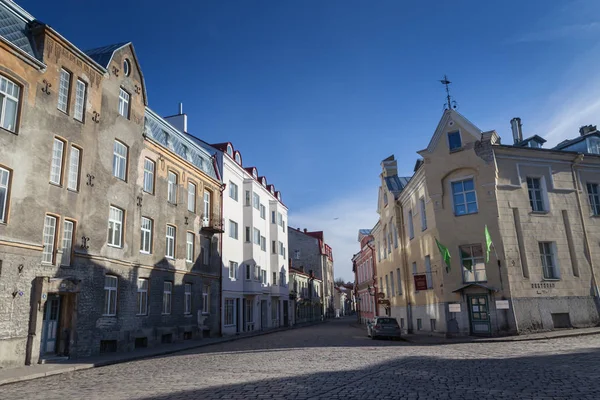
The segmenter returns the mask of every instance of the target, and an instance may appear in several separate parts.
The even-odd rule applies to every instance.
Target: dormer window
[[[596,137],[592,137],[587,139],[588,145],[588,152],[592,154],[600,154],[600,138]]]
[[[280,202],[281,200],[281,196],[279,192],[277,194],[277,198]]]
[[[256,180],[258,177],[258,176],[256,168],[253,168],[253,176]]]
[[[232,157],[233,157],[233,150],[231,145],[229,144],[228,143],[226,151],[229,156]]]
[[[531,140],[533,141],[530,141],[528,145],[529,145],[530,148],[540,148],[541,146],[539,142],[535,141]]]
[[[261,182],[264,188],[265,186],[266,188],[267,182],[266,184],[266,179],[263,177],[261,181]]]
[[[235,152],[235,160],[240,166],[242,165],[241,154],[239,152]]]
[[[461,138],[459,130],[455,132],[449,132],[448,135],[448,143],[450,151],[456,150],[461,148],[462,146]]]
[[[118,110],[120,115],[124,116],[125,118],[129,119],[130,105],[129,106],[130,101],[130,97],[129,93],[122,88],[120,88],[119,102],[119,106]]]
[[[271,194],[275,195],[274,194],[275,192],[274,191],[274,187],[272,184],[270,190]]]
[[[131,72],[131,64],[129,60],[130,59],[125,59],[123,63],[123,69],[125,76],[129,76]]]

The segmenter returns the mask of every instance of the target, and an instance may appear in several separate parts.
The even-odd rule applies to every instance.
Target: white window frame
[[[473,176],[468,176],[460,178],[450,181],[450,192],[452,196],[453,211],[455,216],[459,216],[475,214],[479,212],[479,208],[477,195],[476,188],[475,180]],[[461,194],[464,201],[465,212],[461,214],[457,214],[457,205],[455,201],[455,196],[457,196]],[[463,191],[459,193],[454,193],[454,183],[462,183],[463,187]],[[466,191],[464,188],[464,182],[471,181],[473,182],[473,189]],[[467,194],[472,192],[475,197],[475,201],[467,202]],[[468,212],[468,204],[472,204],[474,203],[477,209],[472,212]]]
[[[63,222],[62,248],[61,265],[65,266],[69,266],[71,263],[72,250],[73,240],[75,225],[74,221],[65,219]]]
[[[251,195],[249,190],[246,190],[245,193],[245,201],[244,205],[246,206],[250,206],[251,204]]]
[[[147,193],[154,194],[154,182],[155,166],[155,162],[148,158],[144,158],[144,175],[143,190]]]
[[[71,73],[63,68],[61,68],[59,83],[57,109],[65,113],[68,113],[70,84],[72,77]]]
[[[482,244],[470,244],[459,246],[459,251],[463,276],[463,283],[487,282],[487,273],[484,258],[484,252]],[[481,256],[475,256],[474,248],[478,247],[481,249]],[[463,252],[462,248],[469,248],[470,256],[464,257],[465,253]],[[471,272],[464,265],[467,259],[471,264]]]
[[[421,218],[421,225],[422,231],[426,230],[427,228],[426,206],[426,204],[425,199],[426,198],[422,197],[419,199]]]
[[[410,210],[408,210],[407,220],[408,224],[409,235],[409,239],[413,239],[414,237],[414,231],[413,214],[412,209]]]
[[[188,181],[188,211],[196,213],[196,184],[191,181]]]
[[[167,201],[172,204],[176,205],[177,204],[177,200],[178,190],[177,191],[178,185],[178,175],[174,172],[169,170],[167,178],[168,182],[168,192]]]
[[[58,222],[58,217],[51,215],[45,215],[43,234],[43,242],[42,263],[49,264],[54,264],[55,258],[56,236],[56,229]]]
[[[9,189],[10,185],[11,171],[4,168],[0,167],[0,223],[6,223],[7,219],[9,198],[8,198],[10,191]]]
[[[87,87],[87,83],[80,79],[76,79],[75,101],[75,105],[74,109],[73,116],[76,120],[83,122],[85,114],[85,106]]]
[[[124,212],[125,214],[124,210],[114,206],[110,206],[109,209],[108,232],[108,237],[107,241],[108,246],[120,248],[122,247]],[[121,217],[117,219],[118,215]],[[118,232],[118,235],[115,233]]]
[[[279,211],[277,214],[278,221],[278,225],[282,227],[283,227],[283,216]]]
[[[148,315],[148,300],[149,280],[146,278],[138,278],[137,283],[137,296],[136,301],[137,299],[136,309],[137,307],[136,315]]]
[[[233,200],[238,201],[238,195],[239,189],[237,185],[231,181],[229,181],[229,195]]]
[[[119,99],[118,111],[120,115],[124,116],[125,118],[129,119],[130,113],[130,95],[127,91],[122,88],[120,88]]]
[[[190,315],[192,311],[192,284],[190,283],[184,283],[184,314],[186,315]]]
[[[128,147],[123,143],[115,139],[113,149],[113,176],[123,181],[127,181],[128,157]]]
[[[55,137],[53,143],[52,157],[51,161],[50,182],[57,185],[61,185],[62,183],[63,172],[64,156],[64,150],[66,143],[64,140]]]
[[[203,217],[209,221],[210,221],[211,217],[211,192],[204,190],[203,195]]]
[[[238,277],[238,269],[239,265],[238,263],[233,261],[229,261],[229,278],[232,280],[236,280]]]
[[[186,232],[186,261],[191,263],[194,262],[195,244],[195,237],[194,233],[190,232]]]
[[[226,298],[225,300],[224,315],[224,325],[227,326],[234,326],[235,324],[234,299],[230,298]]]
[[[239,235],[238,228],[239,228],[238,223],[230,219],[229,222],[229,237],[230,237],[237,240]]]
[[[103,316],[116,316],[117,312],[118,288],[118,277],[111,275],[105,275],[104,293],[105,293],[104,299],[104,303]]]
[[[73,145],[71,145],[69,160],[69,168],[67,188],[74,191],[78,191],[79,187],[79,171],[81,156],[81,149]]]
[[[18,116],[20,103],[19,99],[20,93],[20,86],[5,77],[0,75],[0,127],[9,131],[16,132],[16,125],[18,120]],[[14,113],[9,116],[7,116],[8,103],[11,103]]]
[[[207,285],[205,285],[202,294],[203,298],[202,313],[205,314],[209,314],[209,309],[210,303],[209,305],[210,299],[210,287]]]
[[[162,315],[170,315],[172,310],[172,296],[173,282],[171,281],[164,281],[163,284],[163,294],[162,311]]]
[[[253,243],[260,246],[260,239],[261,233],[259,229],[255,228],[253,228]]]
[[[259,210],[260,202],[260,196],[255,192],[253,192],[252,195],[252,201],[253,207],[257,210]]]
[[[534,212],[546,212],[547,210],[544,192],[545,192],[545,188],[544,181],[543,177],[529,176],[526,179],[528,194],[531,210]],[[538,188],[533,187],[535,182],[538,182]]]
[[[266,207],[262,204],[260,204],[260,216],[262,219],[266,219]]]
[[[262,251],[266,252],[266,238],[265,236],[261,236],[260,239],[260,246]]]
[[[588,153],[600,155],[600,138],[596,137],[591,137],[587,139],[587,147]]]
[[[424,259],[426,276],[427,282],[427,288],[429,289],[433,289],[433,277],[431,263],[431,259],[429,255],[426,255]]]
[[[140,252],[144,254],[152,254],[153,226],[153,220],[150,218],[142,216],[141,219],[141,237]]]
[[[285,252],[285,250],[283,242],[279,241],[279,254],[280,256],[284,256]]]
[[[166,238],[165,257],[169,259],[175,259],[176,234],[177,228],[173,225],[166,225]]]
[[[588,194],[588,198],[590,205],[592,215],[596,216],[600,216],[600,185],[596,183],[587,183],[586,186]]]
[[[538,242],[539,247],[542,271],[543,280],[560,280],[561,276],[557,258],[556,243],[554,242]]]

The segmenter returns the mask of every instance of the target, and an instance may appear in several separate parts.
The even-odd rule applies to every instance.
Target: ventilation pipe
[[[521,119],[518,117],[511,119],[510,123],[511,125],[512,133],[514,141],[515,144],[520,142],[523,140]]]

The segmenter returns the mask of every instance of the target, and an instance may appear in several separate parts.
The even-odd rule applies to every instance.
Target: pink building
[[[353,271],[355,274],[355,292],[359,322],[364,323],[378,315],[377,306],[377,291],[376,282],[377,280],[376,267],[375,249],[372,236],[369,229],[360,229],[358,237],[360,244],[360,251],[352,257]]]

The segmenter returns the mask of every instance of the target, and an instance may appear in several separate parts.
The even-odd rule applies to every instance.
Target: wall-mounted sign
[[[426,290],[428,289],[427,284],[427,276],[424,274],[420,275],[414,275],[415,290],[419,291],[422,290]]]
[[[507,300],[496,300],[496,309],[509,309],[509,301]]]
[[[455,303],[453,304],[449,304],[449,312],[453,312],[453,313],[457,312],[461,312],[461,305],[459,303]]]

